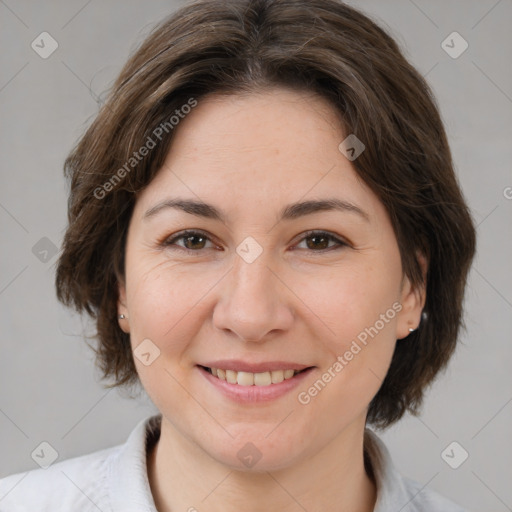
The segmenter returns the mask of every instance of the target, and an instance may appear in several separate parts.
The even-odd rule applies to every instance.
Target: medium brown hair
[[[462,323],[462,306],[466,279],[475,249],[475,230],[454,172],[451,154],[437,104],[426,81],[405,58],[394,40],[370,18],[336,0],[204,0],[190,3],[159,24],[126,63],[94,121],[65,161],[65,172],[71,183],[68,208],[68,225],[57,270],[56,285],[59,300],[93,316],[97,329],[96,361],[105,378],[114,378],[110,387],[138,383],[129,337],[120,329],[117,320],[118,281],[124,281],[124,254],[127,230],[138,193],[149,184],[163,164],[173,136],[171,117],[192,101],[199,101],[207,94],[250,94],[272,86],[314,92],[328,101],[339,115],[347,134],[355,134],[367,148],[353,163],[356,172],[380,199],[389,214],[399,246],[404,273],[416,287],[424,283],[418,252],[427,257],[425,320],[407,339],[398,340],[389,371],[369,408],[367,421],[378,427],[388,426],[408,411],[417,415],[424,391],[452,355]],[[167,127],[164,134],[143,158],[131,159],[154,139],[157,127]]]

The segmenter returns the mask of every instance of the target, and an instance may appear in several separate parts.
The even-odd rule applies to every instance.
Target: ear
[[[417,253],[417,258],[420,264],[422,273],[422,282],[416,286],[412,285],[408,277],[404,275],[401,292],[401,301],[402,309],[398,315],[397,324],[397,339],[402,339],[406,337],[410,334],[410,329],[417,329],[420,323],[423,309],[425,305],[426,295],[426,280],[428,267],[428,263],[425,255],[421,253]]]
[[[122,280],[118,280],[118,299],[117,303],[118,321],[120,327],[123,332],[128,333],[130,332],[129,319],[128,314],[128,310],[126,304],[126,286]],[[124,315],[124,318],[119,318],[119,315]]]

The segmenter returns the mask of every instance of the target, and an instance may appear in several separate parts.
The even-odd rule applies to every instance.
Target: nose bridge
[[[259,341],[265,338],[268,332],[278,329],[286,329],[292,319],[283,298],[280,280],[274,275],[271,251],[263,249],[259,243],[259,250],[254,240],[249,240],[237,246],[237,252],[232,269],[214,313],[214,322],[217,328],[230,330],[236,334],[242,339],[249,341]]]
[[[236,300],[253,297],[259,299],[260,304],[265,304],[274,295],[269,293],[274,284],[275,277],[270,270],[271,260],[272,258],[269,250],[261,252],[254,260],[246,259],[238,254],[238,256],[235,260],[232,272],[233,285],[233,295],[239,295]],[[239,251],[243,250],[239,246]]]

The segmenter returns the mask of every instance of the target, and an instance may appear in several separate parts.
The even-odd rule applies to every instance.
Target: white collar
[[[147,474],[147,448],[159,438],[162,414],[157,414],[139,422],[132,432],[124,445],[109,459],[107,479],[107,493],[110,497],[112,512],[157,512],[152,495]],[[400,510],[407,512],[439,509],[456,512],[464,510],[430,490],[425,490],[417,483],[402,477],[395,469],[389,452],[384,444],[372,430],[365,429],[364,445],[365,455],[369,460],[377,489],[377,498],[374,512],[386,512]]]

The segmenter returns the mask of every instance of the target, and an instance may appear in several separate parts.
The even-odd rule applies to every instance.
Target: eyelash
[[[177,246],[175,244],[176,241],[186,238],[186,237],[198,235],[203,237],[211,242],[211,240],[204,232],[193,230],[186,230],[186,231],[179,233],[171,238],[168,238],[163,241],[161,245],[172,250],[184,250],[191,253],[198,253],[206,249],[191,250],[185,247]],[[348,243],[329,233],[324,231],[316,231],[312,230],[305,233],[299,241],[299,243],[314,236],[319,236],[327,238],[330,241],[336,242],[337,246],[319,250],[308,250],[311,252],[323,254],[334,249],[340,249],[344,247],[349,247]],[[170,247],[174,245],[175,247]]]

